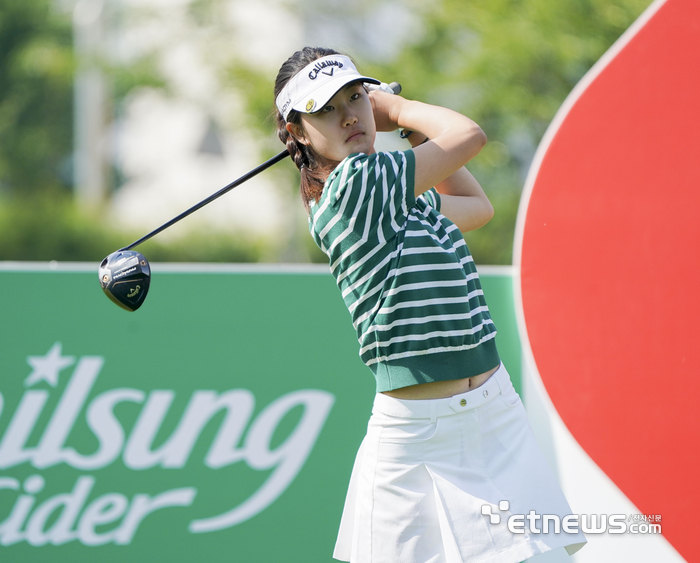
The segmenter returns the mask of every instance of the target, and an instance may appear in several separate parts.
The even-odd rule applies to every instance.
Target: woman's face
[[[371,101],[361,82],[354,82],[345,86],[320,110],[312,114],[302,114],[301,128],[292,124],[287,124],[287,129],[305,144],[310,145],[316,154],[332,161],[341,161],[352,153],[370,154],[374,152],[376,129]]]

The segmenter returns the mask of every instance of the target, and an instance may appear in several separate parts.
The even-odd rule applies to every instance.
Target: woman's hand
[[[486,142],[486,136],[478,125],[467,117],[449,109],[413,101],[378,90],[369,92],[377,131],[386,132],[393,131],[400,127],[414,131],[409,140],[413,146],[416,166],[414,188],[416,196],[434,186],[444,195],[444,213],[464,232],[477,228],[489,221],[493,214],[493,209],[481,187],[464,166],[472,158],[477,155]]]
[[[392,94],[379,90],[373,90],[369,92],[369,97],[372,104],[377,132],[390,132],[399,128],[397,121],[400,110],[400,106],[407,101],[399,95]]]

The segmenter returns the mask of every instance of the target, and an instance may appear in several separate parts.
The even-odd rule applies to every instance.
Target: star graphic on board
[[[56,342],[45,356],[27,356],[27,362],[33,369],[30,375],[25,379],[24,383],[25,387],[29,387],[40,381],[46,381],[51,387],[56,387],[58,383],[59,372],[75,362],[75,357],[71,356],[62,356],[62,343]]]

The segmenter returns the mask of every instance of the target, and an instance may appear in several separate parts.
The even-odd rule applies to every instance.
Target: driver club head
[[[99,269],[99,278],[102,289],[109,298],[120,307],[129,311],[136,311],[143,303],[147,295],[150,283],[150,265],[144,256],[136,251],[124,250],[119,250],[106,257],[101,263]]]

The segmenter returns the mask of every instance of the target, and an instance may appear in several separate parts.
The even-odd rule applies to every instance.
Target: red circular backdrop
[[[610,51],[616,55],[604,58],[556,121],[558,125],[541,157],[521,222],[519,258],[523,318],[538,371],[559,414],[579,444],[643,513],[662,515],[663,534],[688,561],[700,556],[700,537],[691,528],[700,494],[698,479],[700,428],[695,404],[700,388],[700,299],[700,161],[700,2],[696,0],[668,0],[643,24]]]

